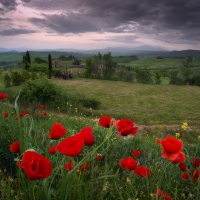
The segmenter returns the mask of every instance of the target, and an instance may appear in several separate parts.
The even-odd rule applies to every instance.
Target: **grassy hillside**
[[[53,79],[52,81],[58,85],[66,89],[69,93],[73,94],[77,93],[96,98],[100,100],[102,104],[99,110],[93,110],[93,116],[108,115],[118,118],[123,117],[130,118],[137,123],[144,124],[170,124],[181,123],[184,121],[190,122],[190,124],[200,124],[200,113],[198,109],[200,106],[199,98],[200,94],[200,88],[195,86],[186,86],[164,85],[150,85],[133,83],[121,82],[107,81],[87,79],[75,79],[66,81],[61,79]]]
[[[177,59],[171,58],[158,59],[151,57],[147,58],[143,57],[140,57],[139,60],[133,60],[133,58],[129,57],[126,58],[126,60],[122,57],[118,57],[117,62],[118,60],[118,65],[130,66],[135,67],[146,67],[154,69],[157,68],[165,68],[163,67],[170,68],[175,68],[180,67],[182,66],[182,62],[186,60],[184,59],[183,59],[175,58]],[[193,60],[192,63],[193,65],[197,65],[200,66],[200,60]]]

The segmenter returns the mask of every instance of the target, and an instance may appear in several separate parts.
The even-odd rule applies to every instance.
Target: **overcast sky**
[[[132,47],[144,45],[149,45],[158,46],[167,50],[200,49],[200,0],[101,0],[32,0],[0,0],[0,48],[15,48],[22,47],[43,49],[46,48],[65,48],[90,49],[112,47]]]

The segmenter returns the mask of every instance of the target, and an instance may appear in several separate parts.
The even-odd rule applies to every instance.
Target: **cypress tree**
[[[30,66],[31,64],[31,60],[30,55],[27,49],[26,55],[27,61],[29,64]]]
[[[51,56],[49,53],[48,58],[48,78],[51,79],[52,73],[52,63]]]

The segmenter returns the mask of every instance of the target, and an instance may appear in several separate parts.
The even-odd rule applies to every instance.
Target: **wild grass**
[[[174,130],[165,129],[164,128],[148,131],[139,127],[139,131],[135,136],[125,137],[116,137],[117,131],[115,127],[108,128],[104,128],[99,125],[98,121],[91,120],[83,117],[72,117],[66,116],[61,113],[56,114],[46,109],[47,115],[42,115],[41,109],[36,109],[40,116],[35,116],[30,113],[16,120],[16,115],[15,110],[12,110],[7,102],[3,100],[5,104],[1,104],[0,111],[2,113],[7,111],[10,115],[6,118],[0,115],[0,124],[1,130],[4,130],[1,140],[0,155],[1,162],[0,175],[1,178],[0,197],[5,200],[16,199],[22,200],[29,199],[64,200],[62,199],[83,200],[87,199],[91,200],[95,199],[100,200],[105,199],[110,200],[114,199],[123,200],[127,199],[134,200],[138,199],[143,200],[150,200],[163,199],[157,197],[157,189],[160,188],[165,192],[170,193],[174,200],[193,199],[198,199],[199,191],[199,184],[194,182],[192,175],[188,181],[182,181],[182,173],[177,164],[170,163],[169,160],[161,158],[161,148],[156,142],[158,138],[163,139],[168,135],[176,136]],[[91,126],[95,139],[95,144],[90,147],[85,147],[81,154],[76,157],[70,157],[58,153],[51,155],[48,152],[49,147],[57,144],[60,140],[49,140],[49,133],[52,126],[55,122],[58,123],[58,119],[67,130],[67,135],[63,138],[66,138],[77,133],[86,126]],[[14,159],[21,161],[22,154],[9,153],[9,145],[13,142],[19,140],[20,133],[24,136],[20,142],[24,144],[25,150],[32,149],[49,159],[53,165],[53,172],[49,178],[33,181],[28,179],[22,169],[15,165]],[[129,156],[133,157],[132,150],[136,149],[140,151],[140,155],[134,158],[138,163],[139,166],[147,166],[151,172],[150,178],[144,178],[134,174],[134,170],[128,170],[120,168],[119,163],[121,159]],[[198,137],[193,135],[196,142],[194,146],[187,142],[185,135],[188,134],[188,130],[182,130],[179,127],[180,134],[179,139],[183,139],[184,147],[183,151],[186,155],[187,172],[191,174],[190,169],[193,168],[192,158],[199,155],[200,151]],[[73,161],[73,170],[67,172],[62,168],[67,161]],[[90,167],[85,171],[81,171],[81,164],[88,163]],[[96,158],[98,154],[102,154],[102,158],[99,162]],[[142,149],[146,151],[146,154],[142,153]],[[5,159],[9,158],[9,164]],[[34,129],[34,134],[30,131]],[[24,111],[21,107],[20,112]],[[8,154],[5,158],[6,153]]]
[[[186,121],[194,125],[199,125],[200,118],[200,114],[198,108],[200,105],[199,99],[200,91],[199,87],[194,86],[156,85],[142,84],[134,83],[109,81],[105,80],[83,79],[64,80],[58,79],[52,79],[53,82],[66,90],[70,94],[83,94],[87,96],[94,97],[101,101],[101,107],[97,110],[93,110],[93,116],[110,115],[117,118],[123,118],[127,117],[133,120],[138,124],[179,124]]]

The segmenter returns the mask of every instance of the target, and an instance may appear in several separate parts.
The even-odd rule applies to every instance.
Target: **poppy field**
[[[67,116],[57,115],[52,113],[46,109],[45,105],[40,104],[33,114],[30,110],[23,110],[18,106],[18,102],[19,95],[15,100],[13,108],[9,106],[9,96],[4,93],[0,93],[0,99],[1,103],[0,110],[2,114],[0,118],[1,136],[0,157],[1,161],[0,166],[0,175],[1,179],[0,196],[1,199],[18,199],[22,200],[26,199],[37,200],[41,199],[52,200],[82,200],[105,199],[110,200],[114,199],[127,200],[156,200],[189,199],[193,200],[200,199],[200,166],[199,147],[200,137],[197,137],[195,144],[188,143],[185,139],[184,135],[188,134],[189,125],[185,120],[180,126],[179,132],[152,134],[142,131],[138,125],[131,120],[127,118],[116,119],[109,115],[105,115],[93,120],[80,116]]]

